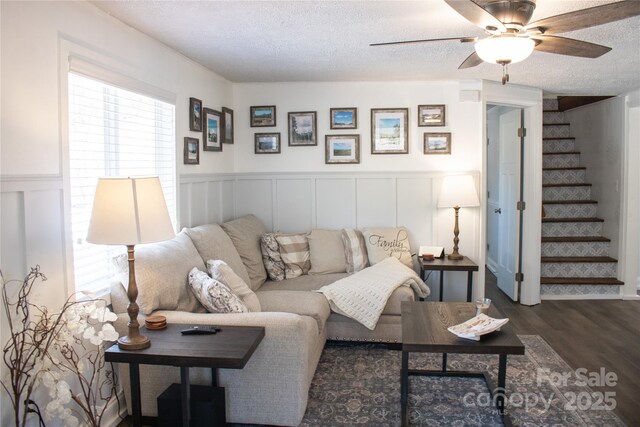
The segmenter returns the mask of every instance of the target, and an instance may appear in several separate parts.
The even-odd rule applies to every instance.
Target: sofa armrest
[[[189,325],[193,324],[221,326],[224,334],[224,326],[265,326],[265,336],[244,368],[238,370],[222,369],[218,371],[220,385],[226,387],[227,399],[227,421],[235,423],[274,424],[297,425],[301,420],[306,407],[309,386],[315,370],[319,353],[325,342],[325,333],[319,334],[317,324],[313,318],[290,313],[270,312],[218,314],[214,313],[195,313],[172,311],[157,311],[152,314],[165,315],[168,323]],[[156,397],[172,382],[179,382],[179,369],[170,367],[141,365],[141,382],[143,415],[157,415]],[[211,370],[193,368],[190,375],[192,384],[211,384]],[[128,318],[127,314],[119,314],[115,326],[119,334],[126,334]],[[128,368],[122,365],[120,372],[128,403],[129,399]],[[255,409],[248,412],[247,405]]]

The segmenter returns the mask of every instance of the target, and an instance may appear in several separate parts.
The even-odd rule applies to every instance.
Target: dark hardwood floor
[[[618,377],[617,385],[613,387],[592,387],[594,391],[614,391],[617,404],[616,412],[628,426],[640,426],[640,301],[604,300],[558,301],[543,301],[538,305],[530,307],[514,303],[498,289],[494,276],[487,269],[485,294],[504,315],[508,317],[517,334],[537,334],[544,338],[551,346],[573,369],[584,368],[589,372],[597,372],[603,367],[608,372],[614,372]]]

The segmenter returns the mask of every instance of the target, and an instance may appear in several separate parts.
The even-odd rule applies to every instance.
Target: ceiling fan
[[[627,0],[584,9],[549,17],[529,23],[536,6],[535,0],[444,0],[448,5],[469,21],[485,30],[488,36],[480,40],[476,37],[459,37],[374,43],[369,46],[377,46],[455,40],[465,43],[475,43],[475,51],[457,68],[462,69],[476,66],[484,62],[499,64],[503,66],[502,85],[509,81],[507,65],[525,60],[534,50],[550,53],[588,58],[596,58],[610,51],[610,47],[573,39],[552,35],[604,24],[640,15],[640,0]]]

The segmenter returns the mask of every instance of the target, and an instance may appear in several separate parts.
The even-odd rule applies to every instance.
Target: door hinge
[[[515,281],[520,282],[522,282],[524,280],[524,276],[523,273],[519,272],[517,273],[515,273]]]
[[[522,211],[526,209],[526,203],[523,201],[518,201],[516,205],[516,209],[519,211]]]
[[[487,145],[490,145],[490,140],[491,139],[487,138]]]
[[[487,251],[491,250],[490,249],[490,244],[487,244],[486,247]]]
[[[526,128],[519,128],[518,131],[518,137],[523,138],[521,137],[526,137]]]
[[[490,198],[490,191],[487,191],[487,198]]]

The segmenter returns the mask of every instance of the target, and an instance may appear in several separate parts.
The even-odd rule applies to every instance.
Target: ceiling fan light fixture
[[[514,63],[520,62],[530,56],[535,47],[535,41],[527,37],[519,37],[515,35],[507,34],[496,36],[492,36],[479,41],[475,45],[476,52],[481,59],[486,62],[495,64]]]

